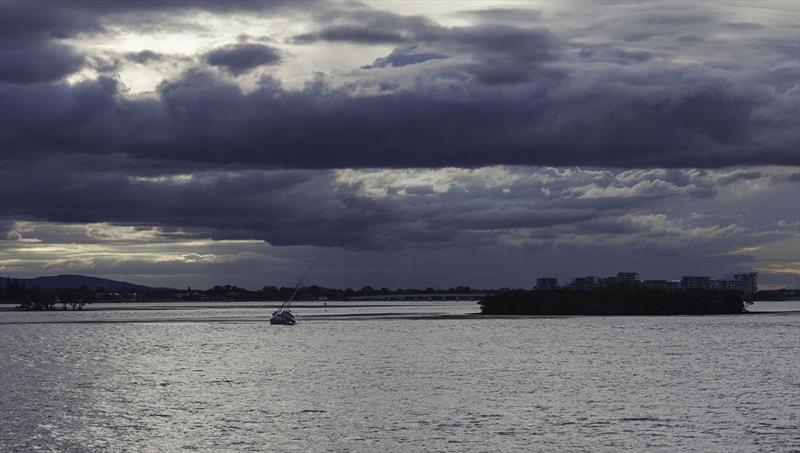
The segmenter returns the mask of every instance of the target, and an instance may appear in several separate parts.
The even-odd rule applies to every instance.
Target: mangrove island
[[[704,290],[672,291],[666,290],[634,288],[603,288],[592,290],[580,290],[564,288],[544,290],[514,290],[486,296],[479,301],[482,314],[493,315],[538,315],[542,316],[563,315],[687,315],[738,314],[746,312],[748,303],[741,291]]]

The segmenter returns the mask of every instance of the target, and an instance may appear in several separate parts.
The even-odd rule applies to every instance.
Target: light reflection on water
[[[0,414],[0,451],[172,451],[181,449],[255,451],[521,451],[586,450],[790,451],[800,445],[800,312],[738,316],[509,318],[447,317],[478,312],[474,302],[358,303],[298,303],[296,327],[270,326],[266,321],[274,304],[263,303],[156,305],[139,303],[134,311],[117,305],[92,307],[95,311],[30,313],[0,312]],[[800,310],[800,303],[756,303],[752,310]]]

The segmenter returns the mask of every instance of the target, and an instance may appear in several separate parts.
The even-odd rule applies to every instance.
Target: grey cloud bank
[[[272,47],[260,44],[245,43],[226,46],[209,52],[206,56],[206,61],[213,66],[223,67],[232,74],[237,75],[250,71],[257,67],[266,65],[277,64],[281,58],[280,51]]]
[[[797,199],[791,173],[777,167],[754,170],[640,170],[622,171],[513,167],[490,167],[478,169],[380,170],[237,170],[197,172],[190,175],[131,176],[122,171],[86,171],[87,166],[56,161],[30,174],[23,163],[1,173],[5,215],[13,219],[37,219],[65,223],[111,223],[119,225],[160,225],[162,240],[172,231],[180,233],[176,238],[199,240],[261,240],[279,247],[315,247],[314,255],[325,254],[319,248],[348,251],[349,265],[368,252],[384,268],[378,257],[396,259],[398,252],[420,257],[471,252],[477,262],[491,255],[495,261],[504,249],[510,256],[548,256],[547,265],[569,273],[568,263],[586,267],[586,263],[613,262],[608,256],[623,256],[654,273],[660,271],[648,261],[669,260],[673,274],[681,272],[680,266],[705,262],[710,266],[775,266],[777,262],[745,252],[733,253],[757,244],[791,242],[793,231],[781,216],[791,214]],[[3,244],[10,256],[23,252],[29,240],[59,243],[67,240],[51,233],[21,230],[15,221],[6,224]],[[252,264],[253,255],[191,260],[195,268],[207,265],[244,268]],[[166,263],[175,268],[182,260],[155,260],[154,269],[163,269]],[[95,242],[107,227],[99,227],[82,241]],[[502,285],[492,273],[479,279],[487,284]],[[549,269],[531,257],[529,266],[545,272]],[[114,262],[114,269],[126,268],[127,257]],[[145,266],[146,259],[134,259],[138,267]],[[111,265],[101,260],[91,266]],[[371,284],[359,278],[358,284]]]
[[[4,272],[45,266],[22,250],[26,239],[60,242],[43,228],[94,223],[181,232],[194,240],[267,241],[271,256],[308,247],[362,270],[359,258],[383,268],[386,260],[443,262],[447,256],[516,262],[542,258],[564,272],[579,259],[613,263],[616,256],[638,265],[674,270],[692,260],[732,271],[754,266],[775,272],[761,281],[792,283],[800,273],[800,264],[776,250],[796,236],[798,167],[800,158],[800,70],[799,7],[787,3],[758,9],[735,4],[599,4],[588,9],[565,4],[432,13],[401,14],[381,4],[339,3],[212,2],[130,3],[61,2],[47,5],[13,1],[0,4],[0,218],[3,226]],[[241,250],[223,260],[200,258],[213,252],[168,262],[173,271],[182,264],[224,266],[233,277],[265,256]],[[113,266],[140,274],[163,267],[154,250],[130,266]],[[152,79],[151,89],[133,93],[128,83]],[[475,269],[463,264],[455,274],[478,278]],[[501,273],[490,269],[482,281],[495,282]],[[38,222],[35,229],[21,234],[24,222]],[[737,249],[763,252],[732,254]],[[423,277],[410,271],[408,281]]]
[[[501,164],[528,165],[583,165],[629,167],[717,167],[753,164],[798,165],[798,62],[785,59],[785,48],[797,54],[800,44],[759,38],[755,43],[733,37],[721,46],[730,52],[743,43],[751,44],[753,59],[735,67],[713,52],[703,56],[707,61],[683,62],[680,57],[698,52],[695,45],[640,44],[645,39],[655,40],[660,28],[669,27],[672,34],[686,26],[713,30],[731,25],[708,14],[630,12],[630,22],[646,24],[652,36],[637,36],[638,47],[621,47],[619,40],[587,45],[575,37],[536,24],[531,28],[490,21],[462,27],[445,27],[419,16],[401,16],[368,8],[339,14],[335,21],[359,21],[359,27],[379,33],[406,33],[398,42],[411,43],[359,70],[340,76],[315,76],[301,89],[286,89],[278,79],[267,74],[249,91],[202,67],[203,62],[236,75],[281,63],[281,49],[258,43],[234,43],[208,51],[196,66],[175,79],[164,81],[150,98],[138,99],[125,96],[125,87],[112,78],[99,78],[75,84],[50,82],[78,69],[83,57],[74,50],[60,51],[58,58],[43,58],[34,52],[54,52],[52,39],[34,49],[10,45],[2,51],[10,63],[2,76],[3,115],[7,121],[0,142],[7,154],[69,152],[123,153],[152,159],[183,160],[187,165],[228,163],[306,168],[483,166]],[[327,34],[323,25],[319,40],[375,43],[356,33]],[[155,52],[144,50],[127,56],[140,64],[157,57]],[[53,35],[96,31],[97,24],[65,30],[53,31]],[[605,32],[618,35],[613,22]],[[401,73],[382,69],[404,68]]]
[[[123,153],[142,158],[185,161],[188,166],[228,163],[305,168],[486,166],[498,164],[619,166],[624,167],[717,167],[748,164],[798,165],[798,130],[791,130],[790,119],[797,116],[796,105],[769,94],[708,78],[690,86],[626,88],[616,85],[574,89],[542,86],[563,83],[549,78],[518,91],[508,92],[478,89],[467,97],[425,90],[353,97],[351,89],[331,87],[323,81],[308,84],[303,90],[285,90],[271,78],[263,79],[257,90],[246,94],[233,84],[206,72],[195,71],[161,85],[156,99],[126,100],[117,82],[107,77],[78,84],[6,85],[0,87],[6,124],[0,142],[7,155],[94,152],[99,154]],[[218,63],[235,73],[253,68],[248,62]]]

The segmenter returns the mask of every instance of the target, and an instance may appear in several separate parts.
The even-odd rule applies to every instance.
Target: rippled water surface
[[[83,312],[0,312],[0,451],[340,451],[794,451],[800,447],[800,302],[758,303],[752,309],[766,313],[737,316],[513,318],[467,316],[478,309],[472,302],[297,304],[298,326],[269,326],[270,305],[264,303],[96,305]]]

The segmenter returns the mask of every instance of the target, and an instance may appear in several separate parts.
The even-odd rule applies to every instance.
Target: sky
[[[185,287],[291,285],[312,260],[318,263],[308,282],[328,287],[532,287],[537,277],[569,278],[636,270],[646,279],[676,279],[683,275],[724,276],[735,272],[758,271],[761,288],[800,287],[800,2],[784,2],[551,2],[454,1],[432,2],[83,1],[33,2],[0,2],[0,275],[16,277],[80,273],[156,286]]]

